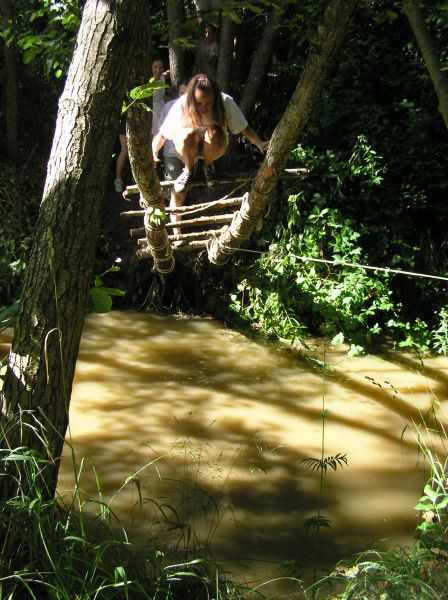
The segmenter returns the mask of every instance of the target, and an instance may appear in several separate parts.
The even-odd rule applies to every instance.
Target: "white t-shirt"
[[[175,138],[181,128],[190,127],[194,127],[186,109],[187,94],[185,94],[177,99],[162,124],[160,131],[164,138],[171,140]],[[234,134],[239,134],[248,126],[248,122],[233,98],[223,92],[222,96],[227,124],[227,128]],[[215,124],[214,120],[210,117],[206,116],[202,118],[202,126],[208,126]]]
[[[174,144],[170,139],[166,139],[163,145],[163,155],[166,156],[176,157],[182,160],[182,156],[176,151]],[[174,99],[165,104],[161,115],[160,124],[163,124],[168,114],[173,106],[177,101],[177,99]]]

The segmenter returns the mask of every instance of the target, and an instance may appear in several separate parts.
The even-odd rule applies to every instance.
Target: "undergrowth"
[[[425,426],[424,433],[435,434],[439,444],[438,451],[428,445],[423,439],[421,428],[416,425],[417,441],[431,472],[420,500],[414,508],[421,513],[421,521],[417,527],[414,546],[409,547],[396,547],[386,552],[371,550],[361,553],[355,561],[344,560],[332,572],[312,586],[315,593],[321,592],[323,597],[335,600],[446,600],[448,596],[448,478],[447,438],[444,424],[435,411],[431,411],[431,417],[436,422],[434,427]],[[328,595],[328,588],[340,589],[342,585],[343,591],[336,594]]]
[[[0,307],[10,305],[19,298],[28,254],[32,241],[35,222],[40,200],[35,184],[27,171],[27,165],[23,165],[23,170],[19,170],[2,162],[0,180]]]
[[[422,249],[412,238],[411,225],[406,210],[407,197],[389,205],[384,201],[386,167],[364,136],[359,136],[350,156],[334,151],[319,153],[312,149],[299,147],[292,153],[293,165],[309,167],[311,174],[301,184],[282,186],[264,229],[256,243],[262,254],[255,262],[240,257],[237,269],[237,285],[231,296],[230,308],[248,322],[268,335],[294,340],[304,340],[310,333],[334,336],[349,343],[352,355],[361,352],[387,336],[393,339],[398,347],[448,354],[448,307],[445,294],[446,282],[405,275],[383,269],[414,272],[423,266]],[[447,277],[446,264],[442,259],[445,251],[431,247],[425,261],[432,269],[431,275]]]
[[[229,579],[224,565],[214,560],[210,548],[210,543],[229,508],[227,494],[229,476],[236,465],[254,468],[255,463],[251,458],[254,448],[238,451],[228,464],[211,464],[206,448],[193,446],[188,438],[180,438],[169,453],[183,461],[184,475],[178,480],[164,479],[157,464],[168,456],[163,455],[145,465],[126,479],[118,491],[106,502],[94,464],[83,458],[78,466],[72,454],[75,483],[73,490],[48,501],[41,494],[39,483],[41,467],[49,460],[25,448],[1,451],[0,470],[4,478],[8,464],[25,463],[29,481],[33,482],[26,493],[21,491],[14,497],[0,501],[0,530],[2,534],[0,565],[0,598],[17,599],[85,600],[111,598],[165,600],[236,600],[265,598],[262,593]],[[151,535],[145,543],[129,539],[126,529],[113,509],[120,494],[129,492],[132,487],[135,514],[144,507],[151,509]],[[143,481],[149,479],[161,480],[174,499],[178,496],[177,502],[151,498],[143,492]],[[83,489],[83,480],[88,469],[92,469],[96,488],[95,496],[87,496]],[[203,477],[207,477],[207,487],[201,483]]]

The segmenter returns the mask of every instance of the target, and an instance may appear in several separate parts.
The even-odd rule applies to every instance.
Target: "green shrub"
[[[392,335],[399,346],[427,350],[431,347],[443,352],[445,313],[441,312],[438,324],[433,314],[441,310],[439,295],[433,292],[443,285],[431,280],[399,275],[386,269],[411,270],[416,267],[421,249],[415,244],[407,228],[409,223],[403,207],[408,199],[392,204],[384,200],[387,193],[384,182],[386,170],[382,160],[363,136],[359,136],[349,156],[335,151],[319,154],[313,149],[299,147],[292,153],[291,162],[294,166],[306,166],[311,169],[310,177],[297,185],[288,184],[281,188],[258,244],[264,250],[269,243],[267,251],[253,264],[241,261],[237,271],[238,283],[231,297],[231,309],[267,334],[290,339],[303,339],[308,332],[340,337],[350,343],[354,351],[360,351],[382,335]],[[405,292],[411,284],[414,290],[412,294]],[[431,334],[431,326],[437,328]]]

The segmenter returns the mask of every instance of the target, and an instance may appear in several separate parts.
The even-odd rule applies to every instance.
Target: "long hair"
[[[199,127],[202,123],[202,118],[196,107],[194,96],[196,90],[200,90],[209,94],[213,94],[214,98],[212,113],[212,117],[216,124],[224,128],[227,126],[227,123],[224,106],[220,89],[216,81],[212,80],[206,74],[198,74],[193,77],[188,84],[186,106],[188,114],[194,127]]]

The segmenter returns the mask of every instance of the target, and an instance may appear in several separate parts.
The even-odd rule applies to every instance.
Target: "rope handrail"
[[[315,262],[327,264],[331,264],[335,266],[345,266],[355,268],[371,270],[410,276],[426,278],[444,281],[448,281],[448,277],[439,276],[398,269],[394,269],[387,267],[381,267],[369,265],[365,265],[358,263],[353,263],[345,261],[337,260],[321,259],[312,257],[293,255],[298,259],[304,262]],[[261,255],[269,253],[267,251],[259,251],[239,248],[237,249],[231,248],[221,244],[222,247],[228,250],[257,254]]]

